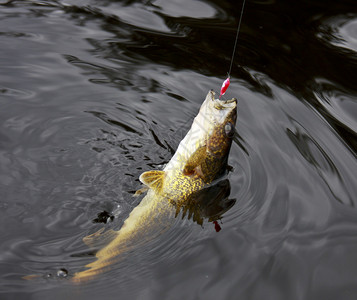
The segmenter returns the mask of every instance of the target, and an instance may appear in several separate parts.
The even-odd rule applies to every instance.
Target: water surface
[[[241,3],[236,1],[107,1],[84,0],[52,1],[16,1],[0,1],[0,239],[0,299],[7,299],[155,299],[357,299],[357,213],[356,209],[357,97],[356,71],[357,31],[357,10],[354,1],[247,1],[230,86],[225,96],[238,98],[237,134],[232,147],[229,163],[233,168],[228,177],[231,186],[230,199],[235,200],[234,206],[224,213],[220,222],[222,230],[217,233],[213,224],[206,219],[202,226],[186,219],[176,219],[172,228],[157,240],[138,249],[123,262],[88,285],[74,286],[68,279],[93,259],[82,241],[83,237],[103,227],[118,229],[140,200],[131,196],[140,186],[138,178],[143,171],[160,168],[170,159],[197,112],[209,89],[218,90],[228,71]],[[107,212],[107,223],[94,222],[102,212]],[[26,281],[21,278],[30,274],[40,274],[36,280]],[[69,272],[63,276],[62,268]]]

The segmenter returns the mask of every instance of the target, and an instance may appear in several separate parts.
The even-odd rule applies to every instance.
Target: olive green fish
[[[86,265],[87,269],[74,274],[72,281],[77,282],[84,282],[92,279],[97,275],[110,269],[112,265],[133,250],[152,241],[164,232],[169,226],[179,210],[191,203],[200,192],[208,187],[226,173],[228,157],[234,133],[237,113],[237,99],[225,100],[215,99],[214,91],[209,91],[189,131],[181,142],[175,154],[163,170],[155,170],[142,173],[139,179],[148,188],[147,193],[140,203],[130,214],[119,231],[110,230],[106,232],[101,231],[84,238],[84,242],[90,246],[96,246],[100,243],[106,245],[96,253],[96,260]]]

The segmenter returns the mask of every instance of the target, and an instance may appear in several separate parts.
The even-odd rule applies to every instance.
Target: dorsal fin
[[[164,171],[154,170],[153,171],[149,171],[145,172],[140,175],[139,180],[144,184],[155,191],[159,193],[162,190],[164,181],[165,173]]]
[[[100,230],[83,238],[83,242],[89,247],[92,248],[101,247],[107,244],[113,240],[118,234],[118,232],[111,229],[107,231],[104,232],[105,228],[101,228]]]

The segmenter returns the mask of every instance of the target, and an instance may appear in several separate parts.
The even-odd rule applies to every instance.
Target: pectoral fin
[[[104,232],[105,228],[101,228],[101,229],[94,233],[83,238],[83,241],[87,246],[91,248],[102,247],[102,246],[107,244],[113,240],[118,234],[118,232],[113,230],[109,230]]]
[[[165,175],[165,173],[164,171],[154,170],[153,171],[149,171],[145,172],[140,175],[139,180],[144,184],[155,191],[156,192],[161,192],[163,187]]]
[[[201,146],[203,147],[198,148],[188,160],[183,170],[183,174],[186,175],[191,175],[196,174],[200,176],[202,175],[202,172],[200,167],[203,162],[205,161],[207,154],[206,146]]]
[[[145,186],[146,187],[141,188],[135,192],[136,193],[132,196],[134,197],[138,197],[142,194],[148,191],[149,187]]]

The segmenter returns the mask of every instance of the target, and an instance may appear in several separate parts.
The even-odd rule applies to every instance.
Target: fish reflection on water
[[[140,180],[146,187],[140,190],[138,194],[148,190],[146,195],[141,202],[130,214],[119,231],[109,230],[103,233],[103,229],[83,239],[86,244],[91,247],[107,244],[96,253],[96,260],[87,265],[87,270],[76,273],[72,279],[75,282],[83,282],[91,279],[95,276],[106,271],[130,251],[153,240],[169,228],[172,221],[182,210],[182,218],[186,217],[202,225],[204,217],[214,223],[216,230],[220,230],[217,219],[234,204],[234,200],[227,199],[230,191],[230,185],[228,179],[222,179],[227,172],[227,161],[234,133],[237,113],[237,99],[225,100],[215,99],[214,91],[209,91],[194,121],[190,130],[180,144],[175,154],[163,170],[148,171],[141,174]]]

